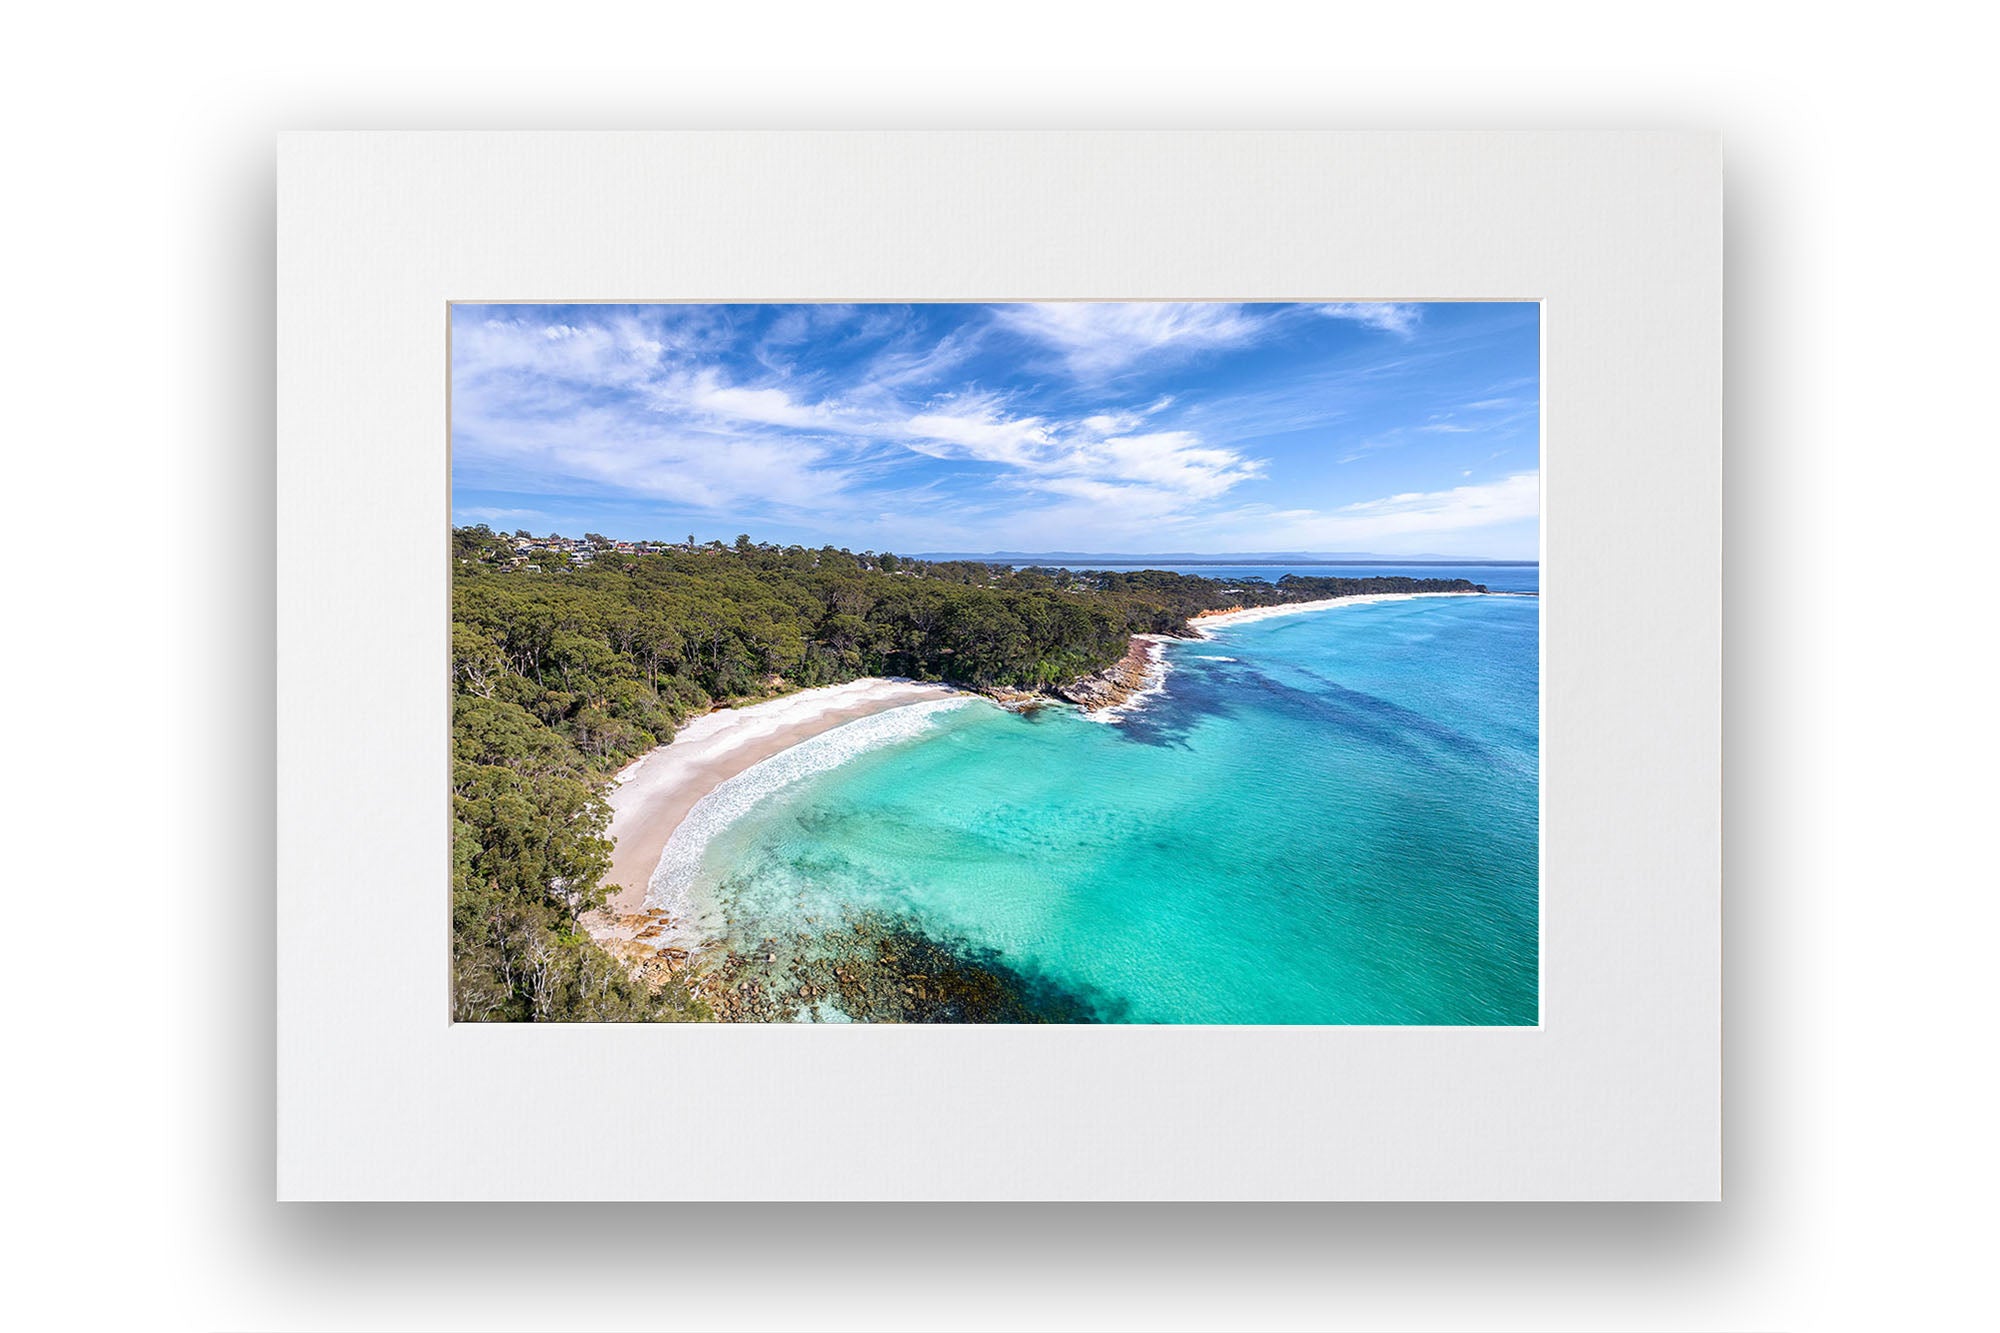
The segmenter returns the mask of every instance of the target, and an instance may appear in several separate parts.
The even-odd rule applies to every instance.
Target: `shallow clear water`
[[[801,932],[857,911],[882,911],[999,956],[1020,973],[1077,996],[1101,1019],[1159,1023],[1534,1024],[1537,1013],[1538,602],[1530,597],[1465,597],[1358,604],[1225,627],[1212,640],[1169,643],[1167,688],[1115,725],[1059,707],[1020,717],[978,700],[902,709],[849,725],[725,785],[679,850],[686,884],[738,944]]]

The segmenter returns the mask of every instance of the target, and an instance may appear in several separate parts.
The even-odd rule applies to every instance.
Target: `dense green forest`
[[[651,991],[592,941],[578,920],[608,897],[605,781],[632,758],[667,739],[679,723],[714,706],[873,675],[905,676],[985,688],[1039,689],[1071,680],[1119,660],[1133,632],[1187,633],[1187,619],[1198,611],[1383,592],[1484,590],[1463,580],[1316,578],[1231,582],[1160,572],[1084,572],[903,559],[891,554],[759,545],[748,539],[623,554],[595,536],[578,549],[527,548],[527,533],[501,534],[481,526],[453,530],[454,1016],[460,1020],[700,1019],[705,1011],[677,986]]]

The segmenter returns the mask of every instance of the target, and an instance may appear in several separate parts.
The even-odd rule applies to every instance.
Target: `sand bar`
[[[1320,611],[1337,607],[1435,597],[1458,597],[1492,595],[1475,592],[1436,592],[1432,593],[1396,593],[1361,595],[1306,601],[1212,613],[1199,613],[1190,619],[1190,627],[1203,638],[1211,637],[1211,631],[1217,628],[1306,612]]]
[[[615,844],[606,882],[618,887],[607,907],[616,914],[643,912],[649,883],[667,842],[695,804],[724,781],[802,741],[852,721],[907,704],[954,696],[962,692],[943,685],[879,678],[866,678],[840,685],[807,690],[752,705],[710,712],[679,727],[671,744],[657,747],[620,772],[606,798],[614,813],[608,831]]]

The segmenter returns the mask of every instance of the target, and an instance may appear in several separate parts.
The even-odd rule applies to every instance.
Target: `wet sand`
[[[712,712],[682,725],[669,745],[658,747],[620,772],[606,799],[614,811],[608,834],[615,842],[606,882],[617,887],[606,908],[614,915],[644,912],[648,887],[665,845],[693,806],[722,782],[800,742],[845,723],[908,704],[960,694],[949,686],[880,678],[867,678],[840,685],[814,689],[748,706]]]

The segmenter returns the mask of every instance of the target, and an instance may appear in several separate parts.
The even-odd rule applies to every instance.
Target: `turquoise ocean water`
[[[1022,717],[975,699],[901,708],[836,729],[723,784],[668,848],[682,892],[704,907],[708,928],[741,947],[872,910],[994,954],[1025,976],[1074,996],[1097,1018],[1144,1023],[1393,1024],[1532,1024],[1537,1021],[1538,600],[1498,596],[1420,599],[1345,606],[1222,627],[1208,640],[1168,643],[1165,687],[1113,724],[1055,707]]]

